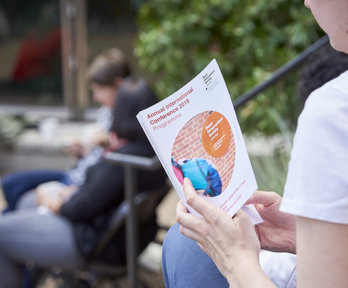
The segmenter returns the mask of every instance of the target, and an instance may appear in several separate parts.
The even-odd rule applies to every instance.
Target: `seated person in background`
[[[85,182],[75,190],[73,196],[69,197],[69,192],[56,198],[44,197],[38,199],[39,205],[47,208],[38,210],[36,205],[26,206],[27,201],[21,201],[16,210],[11,213],[7,213],[0,218],[0,288],[12,288],[21,287],[23,279],[23,266],[27,263],[34,263],[37,267],[48,268],[57,266],[67,270],[75,270],[81,267],[85,262],[94,246],[108,227],[109,220],[112,213],[124,199],[124,168],[102,159],[88,169]],[[125,79],[120,86],[114,110],[114,119],[110,135],[109,150],[119,153],[136,155],[146,157],[153,157],[155,154],[142,129],[136,118],[138,112],[156,103],[156,97],[145,80]],[[101,256],[100,260],[117,264],[125,264],[125,242],[124,233],[113,238],[112,243]],[[166,175],[162,169],[160,171],[152,172],[139,170],[137,173],[139,189],[147,189],[162,185],[166,180]],[[152,227],[146,227],[150,229],[143,233],[140,226],[140,235],[148,239],[140,238],[139,251],[155,236],[157,226],[154,222]],[[26,193],[21,197],[31,197],[36,191]]]
[[[95,125],[93,137],[89,137],[88,143],[82,143],[79,141],[74,141],[66,148],[66,152],[76,157],[78,161],[75,167],[68,171],[42,170],[25,171],[13,173],[5,176],[2,180],[2,189],[6,200],[8,204],[6,211],[13,211],[17,205],[17,201],[23,193],[33,189],[44,182],[57,181],[66,185],[81,185],[85,180],[87,168],[95,164],[99,159],[103,152],[103,147],[98,146],[100,139],[104,139],[103,134],[110,129],[112,122],[112,109],[114,105],[118,89],[124,78],[130,74],[130,68],[123,53],[118,48],[112,48],[105,51],[94,59],[88,70],[88,78],[93,95],[94,101],[101,105]]]

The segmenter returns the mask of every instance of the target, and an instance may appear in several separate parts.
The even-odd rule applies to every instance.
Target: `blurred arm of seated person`
[[[60,183],[56,182],[47,182],[37,187],[36,190],[38,206],[44,206],[50,209],[52,212],[57,213],[62,205],[76,192],[78,186],[74,185],[66,186]]]
[[[44,206],[48,208],[55,213],[59,213],[61,207],[79,188],[75,185],[67,186],[58,182],[52,181],[54,182],[49,182],[39,185],[36,190],[38,202],[38,206]],[[94,138],[95,142],[94,145],[98,145],[109,151],[113,151],[117,150],[122,147],[127,143],[127,140],[123,138],[119,138],[116,133],[112,132],[107,133],[100,130],[94,134]]]
[[[107,146],[108,140],[108,132],[101,128],[96,125],[92,125],[87,128],[84,134],[83,141],[76,139],[70,141],[65,145],[64,150],[66,153],[71,155],[77,158],[82,158],[86,156],[93,148],[98,147],[103,147]]]
[[[65,152],[70,155],[77,158],[81,158],[83,157],[87,154],[87,150],[84,144],[77,140],[74,140],[70,142],[65,144],[64,147],[64,152]]]
[[[89,143],[85,144],[91,148],[96,147],[102,147],[104,148],[108,146],[109,140],[109,132],[106,131],[99,128],[95,128],[93,131],[92,135],[89,137],[88,142]]]
[[[119,149],[119,148],[123,146],[127,143],[127,139],[123,138],[119,138],[115,132],[111,132],[106,135],[107,137],[102,144],[104,145],[102,145],[106,150],[111,151],[115,151]]]

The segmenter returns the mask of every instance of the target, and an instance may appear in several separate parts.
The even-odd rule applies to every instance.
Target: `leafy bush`
[[[9,148],[14,144],[18,136],[22,131],[24,127],[24,122],[19,119],[13,116],[5,115],[0,115],[0,149]]]
[[[157,81],[154,86],[157,93],[163,98],[169,95],[188,81],[194,76],[214,58],[216,58],[227,83],[232,99],[236,99],[241,94],[270,76],[272,72],[295,56],[309,45],[319,38],[320,32],[309,10],[304,7],[302,0],[278,0],[268,1],[246,0],[208,0],[204,1],[196,0],[150,0],[141,6],[138,16],[139,35],[136,44],[135,53],[142,68],[155,74]],[[295,126],[298,110],[298,105],[294,90],[295,74],[288,81],[283,82],[247,105],[238,113],[243,132],[261,131],[268,134],[274,133],[278,129],[267,113],[268,107],[272,106],[279,111],[290,126]]]
[[[289,155],[283,152],[284,153],[275,153],[271,155],[251,155],[250,158],[258,185],[260,190],[276,192],[282,196],[286,178],[289,159]]]
[[[258,153],[249,149],[250,158],[258,184],[259,190],[274,191],[282,196],[288,170],[288,165],[290,158],[290,152],[292,147],[294,132],[290,130],[288,126],[284,121],[276,110],[272,108],[269,111],[269,115],[278,127],[280,133],[271,137],[258,135],[257,137],[253,136],[252,138],[256,139],[258,149]],[[248,137],[248,141],[250,144],[250,138]]]

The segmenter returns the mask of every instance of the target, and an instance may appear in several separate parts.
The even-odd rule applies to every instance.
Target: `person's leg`
[[[37,204],[37,195],[34,189],[25,193],[19,198],[17,203],[16,206],[16,211],[20,210],[29,209],[36,209],[39,214],[44,214],[48,212],[48,210],[43,207],[38,207]],[[30,271],[26,266],[24,269],[24,280],[25,278],[23,288],[31,288],[32,286],[31,281],[32,283],[32,272],[34,271]]]
[[[2,178],[2,189],[6,200],[8,204],[7,211],[12,211],[16,208],[17,201],[24,193],[35,188],[39,185],[45,182],[54,181],[59,181],[66,178],[66,171],[42,170],[36,170],[34,171],[26,171],[13,173],[9,174]]]
[[[203,252],[195,242],[180,233],[178,224],[174,224],[168,232],[163,243],[162,264],[162,269],[166,288],[199,288],[220,288],[229,287],[227,282],[209,256]]]
[[[18,200],[16,206],[16,211],[19,210],[30,209],[34,209],[38,208],[37,202],[38,200],[37,193],[34,191],[36,190],[29,190],[29,191],[22,195]]]
[[[162,256],[162,270],[166,288],[187,287],[208,287],[229,287],[227,282],[208,255],[203,252],[194,241],[181,234],[179,230],[179,225],[175,224],[168,232],[164,240]],[[278,253],[267,251],[261,251],[260,256],[260,265],[264,271],[277,287],[284,287],[288,281],[296,267],[296,255],[285,253]]]
[[[7,214],[0,218],[0,287],[5,288],[10,288],[21,287],[23,280],[23,265],[26,263],[33,263],[42,268],[49,268],[53,266],[57,266],[67,270],[74,270],[81,267],[83,260],[78,253],[75,243],[72,226],[67,220],[54,214],[50,213],[43,215],[38,214],[35,210],[21,210]]]
[[[24,271],[22,267],[18,265],[15,265],[7,258],[0,252],[0,266],[1,272],[0,270],[1,280],[0,278],[1,287],[6,288],[13,288],[22,287],[23,283]]]

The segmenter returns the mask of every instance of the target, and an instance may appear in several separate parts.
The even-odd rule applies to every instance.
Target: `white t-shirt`
[[[281,211],[296,215],[314,219],[337,223],[348,224],[348,71],[313,92],[308,99],[299,119],[298,126],[294,140],[294,145],[291,155],[291,159],[281,207]]]

